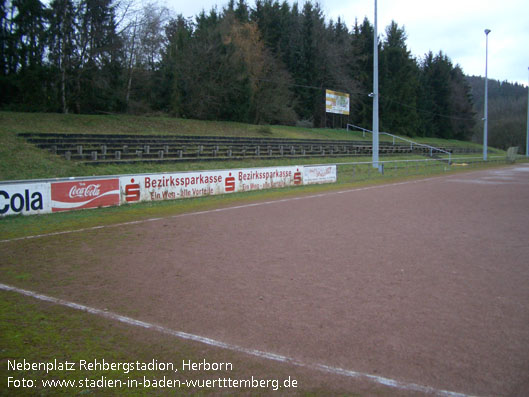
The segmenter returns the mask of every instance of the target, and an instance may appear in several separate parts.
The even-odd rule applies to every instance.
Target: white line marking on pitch
[[[0,290],[10,291],[37,299],[43,301],[90,313],[112,320],[138,327],[155,331],[182,339],[188,340],[231,351],[245,354],[260,358],[279,362],[289,364],[296,366],[351,378],[362,379],[378,384],[401,390],[417,392],[442,396],[459,397],[466,397],[469,395],[451,391],[436,389],[432,387],[400,381],[371,374],[363,373],[317,363],[308,364],[287,356],[248,348],[219,341],[209,338],[170,329],[165,327],[124,316],[111,312],[95,308],[26,290],[0,283]]]
[[[25,240],[69,234],[92,231],[102,229],[118,227],[139,224],[161,220],[190,216],[195,216],[214,213],[260,206],[286,202],[309,199],[354,192],[369,190],[423,182],[446,178],[447,176],[431,178],[393,183],[391,184],[377,185],[332,192],[328,192],[304,196],[293,197],[269,201],[252,203],[229,207],[220,208],[208,210],[184,213],[161,218],[151,218],[143,220],[132,221],[107,225],[102,225],[72,230],[63,231],[27,236],[1,240],[0,243],[4,243]]]

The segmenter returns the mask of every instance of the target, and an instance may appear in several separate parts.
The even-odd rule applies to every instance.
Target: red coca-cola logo
[[[62,182],[52,183],[51,189],[52,211],[54,212],[78,209],[92,208],[115,205],[119,205],[120,198],[119,185],[119,179],[102,179],[100,180],[74,181],[70,182]]]
[[[77,185],[72,186],[69,192],[69,197],[71,198],[82,197],[96,197],[100,195],[100,184],[90,184],[86,186],[75,186]]]

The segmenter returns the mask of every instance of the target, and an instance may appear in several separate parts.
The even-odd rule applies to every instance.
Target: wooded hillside
[[[503,149],[513,146],[519,146],[519,153],[525,152],[527,133],[527,117],[528,107],[527,103],[528,97],[527,88],[520,85],[488,79],[488,127],[489,133],[488,144],[495,147]],[[477,112],[477,119],[482,120],[484,113],[484,88],[485,80],[481,77],[473,76],[467,78],[471,86]],[[474,141],[482,143],[483,139],[483,122],[480,122],[475,125]]]

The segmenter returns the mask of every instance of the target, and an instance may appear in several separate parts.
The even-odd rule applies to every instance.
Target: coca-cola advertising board
[[[119,205],[120,201],[119,178],[110,179],[87,180],[51,183],[51,202],[52,212],[56,212]]]
[[[13,183],[0,185],[0,216],[11,215],[19,215],[42,214],[51,212],[50,199],[50,183],[44,182],[39,183]]]
[[[156,201],[230,193],[298,185],[302,185],[302,167],[289,166],[287,167],[278,167],[243,169],[208,171],[186,172],[128,176],[120,177],[121,193],[121,204],[143,201]]]

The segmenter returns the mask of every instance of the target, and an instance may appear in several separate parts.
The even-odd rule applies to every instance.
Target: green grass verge
[[[78,363],[82,360],[104,359],[111,362],[150,361],[155,356],[168,361],[176,360],[181,357],[184,350],[177,349],[174,342],[163,349],[152,340],[140,349],[138,344],[132,342],[137,338],[132,331],[123,326],[110,325],[106,321],[86,314],[47,304],[6,292],[1,292],[2,296],[0,303],[0,341],[2,348],[0,374],[5,395],[54,395],[91,394],[103,392],[108,395],[116,395],[116,391],[109,388],[100,390],[96,387],[92,387],[85,379],[96,380],[103,378],[124,380],[128,378],[139,379],[145,376],[151,379],[166,376],[174,380],[174,374],[167,371],[162,373],[133,371],[127,374],[101,370],[91,371],[67,371],[55,369],[50,370],[25,368],[14,370],[9,365],[15,362],[22,363],[74,362]],[[43,382],[52,380],[74,380],[84,382],[78,387],[44,387]],[[121,392],[136,394],[137,390],[117,389]],[[16,381],[23,382],[33,388],[26,388]],[[177,395],[185,395],[185,390],[177,390]]]

